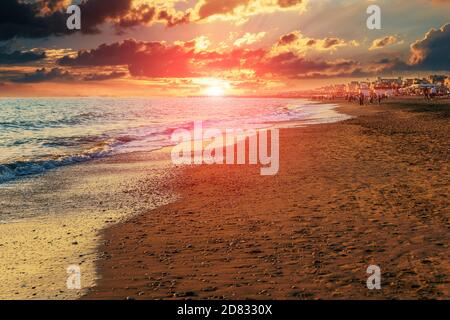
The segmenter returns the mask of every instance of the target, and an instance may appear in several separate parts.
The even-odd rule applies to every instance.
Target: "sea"
[[[209,97],[175,98],[85,98],[76,97],[72,98],[0,98],[0,185],[30,175],[41,174],[56,168],[122,153],[157,150],[171,145],[171,133],[178,128],[192,128],[194,121],[203,121],[203,127],[224,129],[229,128],[253,129],[269,127],[279,124],[293,122],[309,124],[316,123],[334,122],[344,120],[347,116],[334,111],[335,104],[320,104],[307,100],[295,99]]]

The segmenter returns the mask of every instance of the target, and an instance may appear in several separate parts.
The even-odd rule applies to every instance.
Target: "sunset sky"
[[[219,95],[260,95],[315,88],[326,84],[345,83],[352,79],[374,78],[378,75],[391,76],[418,76],[433,73],[450,73],[450,0],[199,0],[89,0],[81,1],[59,0],[2,0],[0,14],[0,96],[150,96]],[[81,31],[67,30],[65,9],[72,3],[81,5]],[[370,4],[380,5],[382,12],[382,30],[370,30],[366,28],[367,8]]]

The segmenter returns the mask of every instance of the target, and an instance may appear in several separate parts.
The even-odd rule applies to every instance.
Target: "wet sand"
[[[31,177],[8,184],[3,184],[0,188],[0,262],[0,299],[76,299],[86,293],[86,289],[94,285],[97,277],[95,263],[98,258],[99,231],[107,226],[118,222],[131,216],[167,203],[175,199],[165,186],[165,181],[170,180],[168,168],[171,164],[166,161],[167,156],[155,153],[129,154],[120,156],[60,168],[42,175]],[[68,277],[67,268],[72,265],[80,266],[82,290],[68,290],[66,283]]]
[[[448,101],[429,105],[419,100],[402,100],[379,106],[342,105],[340,111],[356,117],[343,122],[280,131],[280,173],[273,177],[259,176],[259,167],[207,165],[178,168],[178,177],[171,181],[172,187],[181,196],[180,200],[110,227],[102,233],[103,243],[99,249],[103,258],[96,263],[101,279],[84,299],[311,299],[450,299],[449,175],[448,158],[450,130],[449,121],[450,109]],[[382,273],[382,290],[368,290],[366,269],[370,265],[379,265]]]

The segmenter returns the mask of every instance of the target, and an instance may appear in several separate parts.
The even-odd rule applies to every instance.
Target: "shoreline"
[[[95,264],[103,253],[97,250],[100,242],[99,235],[104,228],[145,212],[161,204],[173,201],[178,197],[165,185],[178,170],[171,164],[169,146],[161,149],[148,152],[137,151],[119,154],[61,167],[39,174],[19,178],[1,185],[2,222],[0,228],[0,250],[2,254],[2,262],[0,266],[2,286],[0,293],[0,297],[15,299],[74,299],[84,295],[89,288],[94,286],[98,277]],[[67,290],[66,283],[68,276],[66,268],[72,265],[80,266],[83,290]],[[325,107],[319,117],[333,115],[334,108]],[[289,125],[305,125],[305,121],[289,122]],[[271,127],[283,126],[283,123],[272,123]],[[21,256],[16,255],[20,250]]]
[[[98,250],[106,253],[97,265],[101,279],[84,299],[124,299],[128,297],[140,299],[339,299],[347,298],[378,299],[416,299],[449,298],[448,261],[448,214],[444,210],[448,205],[445,195],[448,167],[446,160],[448,121],[448,103],[439,109],[437,117],[430,108],[407,101],[360,108],[354,105],[341,104],[340,110],[357,118],[342,122],[281,130],[280,174],[274,178],[260,177],[254,166],[234,166],[206,165],[185,167],[180,177],[172,181],[174,190],[181,194],[180,200],[105,229],[102,233],[103,243]],[[366,269],[369,264],[380,264],[383,274],[383,291],[370,291],[365,288]]]
[[[128,297],[154,299],[166,298],[223,299],[237,298],[274,299],[323,298],[309,292],[304,292],[296,285],[280,290],[262,285],[284,277],[278,272],[284,268],[277,265],[273,274],[267,270],[274,268],[265,260],[266,270],[258,279],[234,283],[225,276],[205,271],[198,280],[200,267],[207,267],[211,262],[202,260],[204,255],[222,253],[213,270],[220,270],[222,266],[238,270],[234,278],[248,279],[247,264],[228,266],[234,258],[232,251],[244,246],[257,249],[240,252],[237,257],[252,262],[264,259],[261,244],[251,244],[252,239],[236,240],[233,233],[240,234],[239,230],[214,216],[219,212],[225,217],[229,216],[245,225],[252,219],[248,233],[266,231],[265,236],[273,231],[264,229],[275,224],[257,212],[272,206],[281,213],[287,210],[288,218],[276,217],[282,225],[299,217],[292,217],[292,208],[316,212],[318,204],[308,204],[313,198],[307,198],[305,204],[295,204],[287,208],[273,194],[282,194],[282,201],[290,203],[302,187],[283,172],[271,182],[259,176],[259,166],[238,166],[210,165],[173,167],[170,163],[170,147],[150,152],[131,152],[55,169],[43,175],[32,176],[12,183],[21,187],[4,192],[0,200],[7,212],[20,211],[27,218],[0,223],[0,248],[3,259],[0,265],[2,286],[0,296],[11,299],[122,299]],[[323,104],[337,105],[336,110],[354,117],[341,123],[311,124],[311,120],[273,123],[271,128],[279,128],[285,145],[282,149],[289,159],[282,159],[293,172],[293,177],[311,179],[307,171],[294,165],[296,160],[291,158],[298,150],[317,152],[315,144],[327,158],[335,158],[328,144],[332,143],[339,150],[343,146],[332,141],[340,134],[347,135],[350,130],[343,130],[348,122],[353,123],[373,112],[378,106],[360,108],[337,101],[327,101]],[[178,225],[191,227],[204,225],[208,228],[207,233],[194,229],[192,233],[207,239],[200,252],[199,265],[191,270],[186,267],[197,265],[195,259],[180,253],[198,247],[187,240],[193,235],[173,229]],[[66,267],[75,264],[81,266],[83,290],[69,290],[65,287],[67,278]],[[298,229],[291,235],[270,235],[268,239],[276,240],[271,245],[291,239],[291,243],[285,244],[284,250],[294,245]],[[218,283],[216,278],[228,284],[199,287],[199,284]],[[209,234],[226,232],[224,237],[212,239]],[[167,229],[172,234],[174,244],[167,245],[172,239],[163,234]],[[273,187],[271,183],[290,187],[282,191]],[[239,289],[246,285],[261,288],[257,293],[252,289]],[[245,202],[247,198],[256,203],[255,210]],[[236,210],[245,210],[245,217],[236,216]],[[265,200],[264,188],[271,190],[272,194]],[[300,159],[300,163],[312,166],[311,160]],[[319,179],[330,179],[324,176],[313,167]],[[135,286],[134,281],[141,281],[143,276],[148,281]],[[223,245],[223,239],[229,239],[232,245]],[[131,251],[144,249],[142,253],[133,255]],[[317,140],[315,136],[324,134],[328,137]],[[136,232],[141,233],[141,238],[131,238]],[[302,256],[296,253],[291,255],[291,260]],[[180,237],[187,238],[180,248]],[[333,177],[323,188],[337,180]],[[243,187],[245,196],[236,192]],[[219,185],[211,181],[211,177],[220,181]],[[170,263],[173,259],[179,260],[172,267]],[[291,281],[301,277],[290,275]],[[185,213],[193,218],[186,221]],[[167,227],[159,227],[160,220]],[[235,198],[226,197],[227,193],[232,194]],[[341,298],[336,292],[332,298]],[[205,220],[198,224],[196,218]],[[16,255],[20,247],[21,257]],[[342,151],[349,152],[346,145]],[[123,261],[128,267],[122,269]],[[310,181],[304,189],[310,188]],[[147,217],[156,213],[156,217]],[[181,267],[179,271],[172,270]]]
[[[120,155],[56,169],[41,175],[34,176],[2,186],[0,201],[4,213],[21,213],[14,219],[0,224],[0,250],[2,257],[0,265],[0,298],[9,299],[76,299],[86,293],[86,289],[80,290],[68,290],[66,283],[68,277],[67,268],[72,265],[80,266],[82,288],[94,287],[97,277],[95,264],[102,254],[97,249],[100,242],[99,232],[108,226],[160,205],[176,200],[165,188],[165,182],[171,173],[166,167],[170,166],[163,151],[160,152]],[[155,191],[143,199],[142,189]]]

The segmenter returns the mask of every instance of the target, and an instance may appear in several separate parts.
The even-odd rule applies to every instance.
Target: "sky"
[[[175,96],[210,95],[267,95],[311,89],[329,84],[346,83],[352,80],[374,79],[378,76],[391,77],[420,77],[430,74],[450,74],[450,0],[198,0],[2,0],[0,14],[0,96]],[[79,5],[81,13],[81,30],[69,30],[65,24],[69,16],[66,11],[71,4]],[[367,7],[377,5],[381,10],[381,29],[370,30],[367,26]]]

